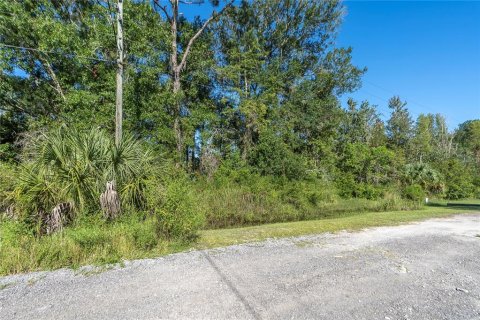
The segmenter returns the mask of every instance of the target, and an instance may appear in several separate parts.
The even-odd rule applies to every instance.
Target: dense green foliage
[[[45,211],[59,203],[70,201],[75,204],[75,208],[78,212],[99,210],[98,199],[106,181],[114,180],[121,195],[122,201],[125,205],[132,205],[139,204],[142,200],[143,181],[147,178],[150,159],[148,152],[143,151],[138,141],[130,137],[126,137],[119,146],[115,146],[104,132],[97,130],[80,131],[61,127],[46,135],[42,134],[36,136],[25,148],[26,153],[22,162],[18,184],[15,192],[19,197],[16,202],[24,201],[27,207],[21,211]]]
[[[345,10],[339,1],[306,1],[264,0],[235,2],[207,25],[199,18],[192,20],[180,17],[173,37],[172,11],[167,1],[164,8],[150,1],[125,1],[124,29],[125,33],[124,127],[128,133],[120,145],[113,144],[116,58],[114,1],[0,0],[0,209],[1,213],[0,246],[9,247],[9,256],[29,255],[37,258],[31,264],[39,268],[55,258],[65,265],[135,256],[133,250],[159,250],[172,243],[194,240],[199,228],[215,228],[331,217],[363,211],[405,210],[420,206],[425,197],[456,199],[480,196],[480,120],[466,121],[453,132],[440,114],[422,114],[415,121],[409,113],[406,101],[393,96],[387,105],[392,112],[383,120],[375,105],[350,99],[344,107],[339,99],[358,89],[366,69],[352,65],[352,49],[333,46]],[[115,219],[103,218],[100,198],[108,181],[113,181],[121,206],[121,214]],[[62,222],[67,227],[57,234],[43,236],[55,217],[54,207],[68,203],[73,218]],[[176,73],[173,60],[176,55],[186,58],[184,66]],[[32,239],[38,239],[38,246],[31,247]]]

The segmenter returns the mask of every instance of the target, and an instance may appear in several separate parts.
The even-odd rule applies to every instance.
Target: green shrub
[[[354,193],[355,197],[362,198],[370,200],[376,200],[382,197],[383,195],[383,191],[380,187],[376,187],[370,184],[364,183],[359,183],[358,185],[357,183],[357,188]]]
[[[300,183],[291,182],[291,183],[284,185],[281,189],[281,200],[285,203],[289,204],[293,206],[297,209],[301,209],[307,207],[308,200],[304,193]]]
[[[475,182],[474,178],[476,175],[470,166],[466,165],[458,159],[450,159],[440,164],[442,171],[445,176],[445,180],[446,188],[445,196],[447,199],[454,200],[468,198],[472,197],[474,195],[475,187]]]
[[[473,192],[473,187],[471,184],[465,183],[448,183],[447,186],[447,190],[445,196],[447,199],[452,200],[466,199],[472,196],[474,191]]]
[[[413,184],[415,185],[410,185],[404,188],[403,194],[404,198],[415,201],[421,201],[426,198],[425,197],[425,192],[421,186],[417,184]]]
[[[143,250],[149,250],[155,247],[158,243],[161,236],[159,233],[159,225],[158,221],[155,217],[151,217],[146,220],[142,222],[135,224],[132,229],[132,233],[134,241],[136,247]]]
[[[339,175],[335,180],[336,187],[339,191],[339,195],[343,198],[350,198],[355,196],[356,188],[357,190],[355,179],[353,175],[353,174],[345,172],[345,173]]]
[[[391,184],[396,175],[397,161],[395,158],[395,153],[383,146],[373,148],[363,143],[346,143],[346,144],[337,164],[339,170],[336,175],[335,182],[340,195],[345,198],[349,198],[353,197],[374,200],[381,198],[386,187]]]
[[[345,198],[361,198],[371,200],[376,200],[382,197],[384,193],[384,187],[378,185],[374,185],[362,182],[356,182],[353,175],[346,173],[338,178],[336,182],[337,189],[340,190],[339,195]]]
[[[94,212],[99,210],[99,195],[104,191],[106,182],[114,180],[121,197],[123,207],[133,206],[139,208],[144,204],[144,181],[148,173],[149,164],[151,160],[149,153],[144,151],[139,142],[127,135],[119,146],[115,145],[111,137],[102,130],[94,129],[87,131],[81,131],[61,126],[59,129],[38,136],[28,143],[24,155],[24,161],[20,170],[19,179],[14,193],[16,205],[22,213],[30,218],[35,218],[39,212],[49,212],[58,204],[64,202],[71,202],[77,213]]]
[[[9,143],[0,143],[0,161],[3,161],[10,162],[14,161],[16,155],[16,151],[13,144]]]
[[[474,188],[473,194],[475,198],[480,199],[480,177],[477,173],[477,175],[473,180],[473,190]]]
[[[444,192],[445,186],[444,181],[444,177],[436,170],[426,163],[413,163],[405,165],[403,172],[403,178],[404,182],[408,185],[420,185],[425,192],[432,195],[440,195]]]
[[[263,175],[267,175],[282,176],[291,179],[303,179],[306,175],[306,171],[305,160],[299,155],[293,152],[289,146],[276,133],[267,130],[260,135],[258,143],[252,151],[249,162],[256,170]]]
[[[162,193],[157,194],[158,199],[151,204],[151,208],[156,214],[159,221],[159,228],[161,233],[166,237],[171,239],[176,238],[188,240],[195,238],[198,230],[204,225],[205,217],[203,212],[192,192],[192,190],[186,180],[180,179],[167,182],[166,186],[160,190]]]

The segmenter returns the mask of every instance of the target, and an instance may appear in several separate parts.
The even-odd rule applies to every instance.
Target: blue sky
[[[347,12],[337,40],[337,46],[353,46],[353,64],[368,67],[368,72],[364,75],[362,88],[350,96],[360,100],[367,100],[378,105],[381,112],[388,117],[387,99],[395,94],[406,100],[412,115],[416,116],[420,113],[443,113],[451,129],[467,119],[480,119],[480,2],[442,1],[415,2],[407,1],[345,1]]]
[[[336,44],[340,47],[353,46],[353,64],[367,67],[368,71],[363,78],[363,87],[354,93],[341,98],[344,103],[350,96],[358,100],[367,100],[377,105],[384,118],[388,116],[387,100],[395,94],[408,102],[408,107],[414,117],[421,113],[442,113],[447,119],[450,129],[454,129],[458,124],[469,119],[480,119],[480,2],[444,1],[345,1],[346,13]],[[208,5],[191,5],[181,8],[187,18],[191,18],[195,15],[206,16],[212,8]]]

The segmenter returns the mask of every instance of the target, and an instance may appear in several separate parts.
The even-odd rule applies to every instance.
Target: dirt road
[[[404,226],[376,228],[354,233],[346,232],[268,241],[205,251],[195,251],[154,259],[129,262],[123,267],[97,273],[87,270],[79,271],[61,270],[0,278],[0,319],[225,319],[452,319],[480,319],[480,214],[437,219]]]

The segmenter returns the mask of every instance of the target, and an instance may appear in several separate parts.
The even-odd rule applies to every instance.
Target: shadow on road
[[[462,210],[469,211],[480,211],[480,204],[464,203],[458,203],[454,202],[456,203],[449,203],[445,204],[437,203],[430,203],[429,206],[434,207],[445,207]]]

